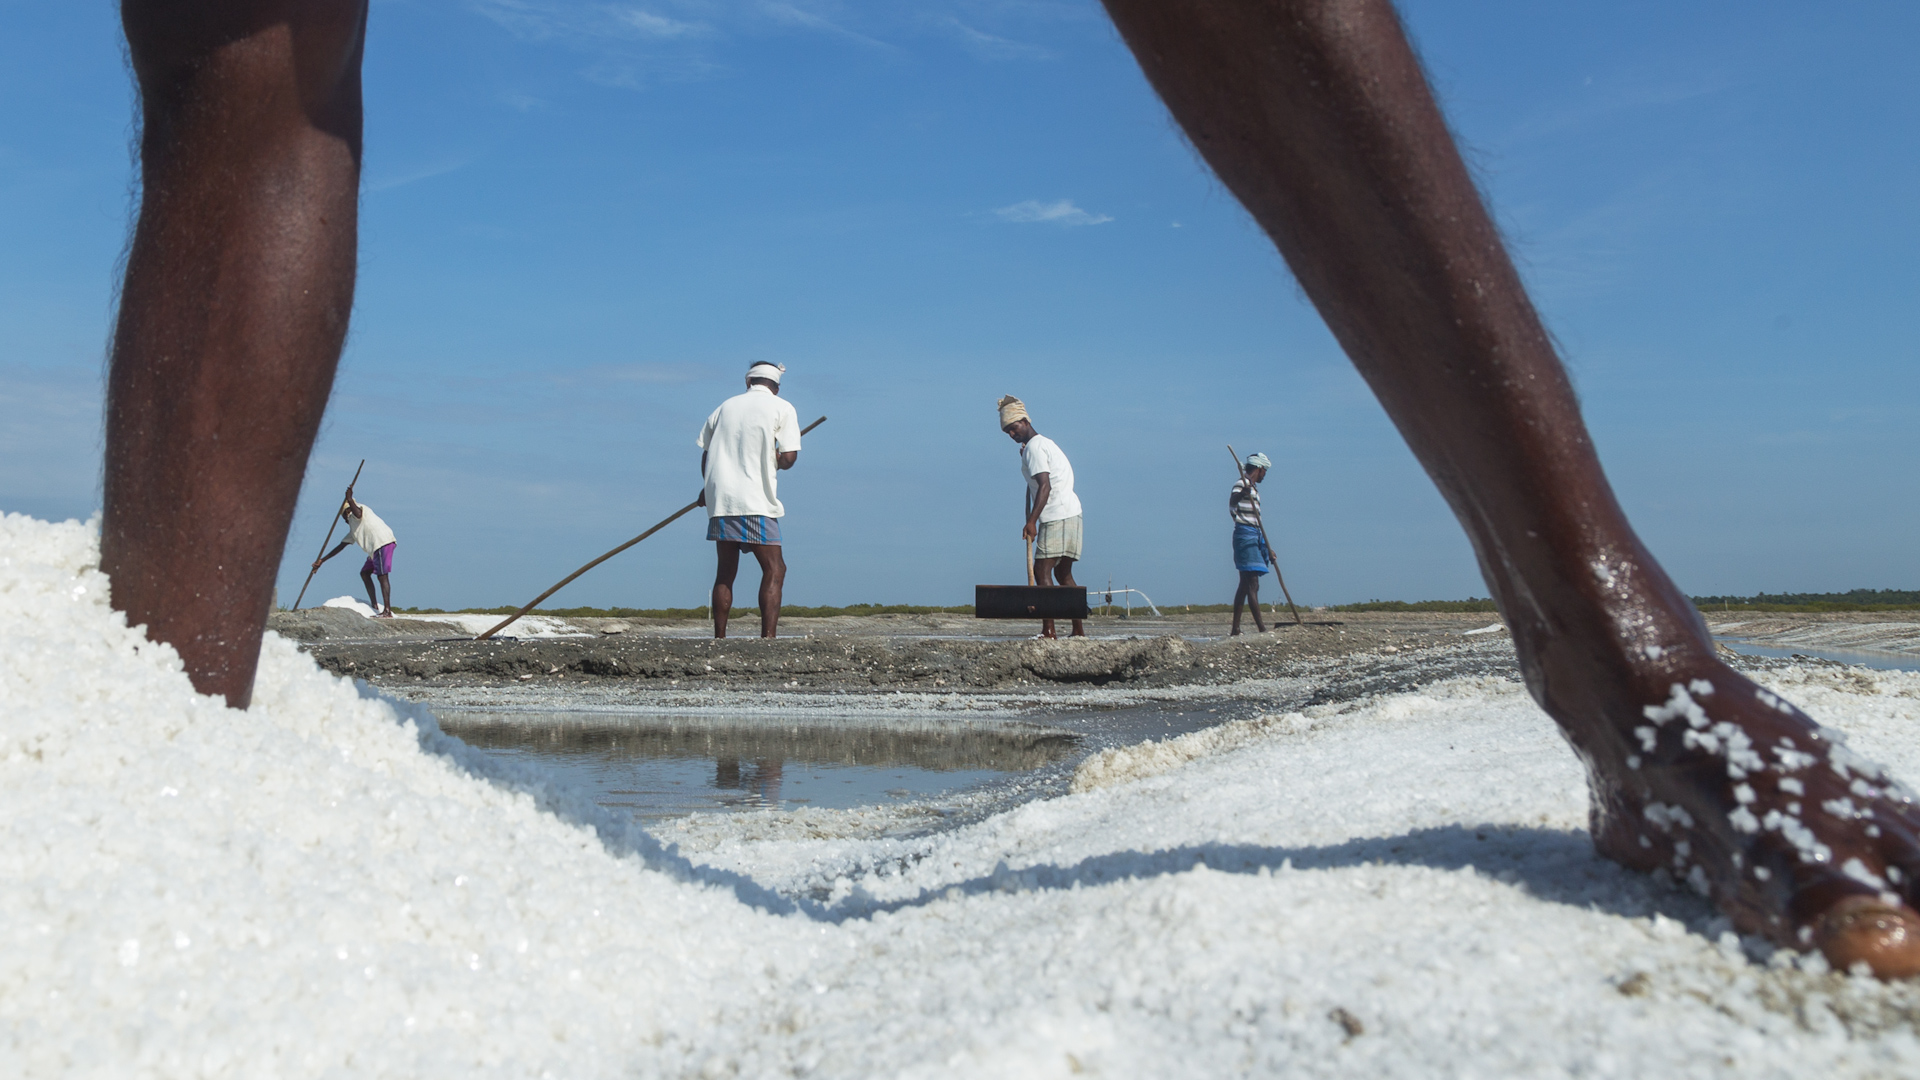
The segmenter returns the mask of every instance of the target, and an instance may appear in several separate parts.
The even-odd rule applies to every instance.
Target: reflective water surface
[[[1783,647],[1754,644],[1736,637],[1720,637],[1715,639],[1735,652],[1751,656],[1787,659],[1802,657],[1827,660],[1881,670],[1920,671],[1920,657],[1888,651],[1828,649],[1799,646]]]
[[[442,728],[489,754],[520,761],[533,760],[591,792],[602,805],[627,809],[645,819],[705,811],[805,806],[847,808],[903,799],[933,797],[1039,768],[1073,753],[1076,735],[1058,728],[1026,723],[966,723],[860,718],[790,718],[447,710],[439,714]]]

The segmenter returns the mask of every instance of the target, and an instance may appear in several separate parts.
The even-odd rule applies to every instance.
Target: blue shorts
[[[741,516],[710,516],[707,537],[711,541],[725,541],[758,545],[780,545],[782,541],[779,519],[756,515]]]
[[[1256,525],[1235,524],[1232,543],[1236,568],[1240,571],[1264,574],[1269,570],[1261,531]]]

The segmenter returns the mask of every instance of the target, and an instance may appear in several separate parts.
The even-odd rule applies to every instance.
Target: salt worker
[[[1705,895],[1743,931],[1892,978],[1920,972],[1920,814],[1906,790],[1850,752],[1804,713],[1725,665],[1696,609],[1634,534],[1604,475],[1566,373],[1452,137],[1390,0],[1104,0],[1109,15],[1189,142],[1269,237],[1464,526],[1513,639],[1528,688],[1577,751],[1590,780],[1592,837],[1601,854],[1642,871],[1663,868]],[[107,381],[101,569],[112,578],[112,606],[177,651],[195,688],[240,709],[249,704],[272,587],[348,326],[354,290],[367,0],[221,0],[182,20],[178,0],[120,0],[139,105],[139,211],[125,259]]]
[[[1233,524],[1232,547],[1238,578],[1230,637],[1241,634],[1241,615],[1243,603],[1251,606],[1253,620],[1258,631],[1264,633],[1266,629],[1260,613],[1258,593],[1260,577],[1266,573],[1273,558],[1268,550],[1262,522],[1258,485],[1266,476],[1272,462],[1265,454],[1256,452],[1248,457],[1242,469],[1243,475],[1230,490],[1229,509]]]
[[[1020,445],[1021,471],[1026,483],[1026,515],[1022,538],[1033,543],[1033,571],[1036,583],[1076,586],[1071,565],[1082,556],[1082,506],[1074,490],[1074,477],[1071,464],[1056,443],[1035,431],[1023,402],[1009,394],[998,402],[1000,428]],[[1057,636],[1053,619],[1043,619],[1041,637],[1052,639]],[[1082,619],[1073,619],[1072,636],[1085,637]]]
[[[391,528],[367,506],[354,500],[353,488],[349,485],[338,513],[348,527],[347,536],[331,551],[313,562],[312,569],[317,572],[323,564],[351,545],[356,545],[368,554],[359,573],[376,618],[393,618],[390,577],[397,541]],[[376,576],[385,599],[384,605],[375,595],[374,583]]]
[[[781,526],[784,508],[777,495],[777,472],[792,468],[801,449],[800,426],[795,408],[779,396],[784,365],[756,361],[746,372],[746,391],[725,400],[708,418],[698,436],[704,485],[699,503],[708,511],[708,539],[716,542],[717,569],[710,599],[715,639],[725,637],[742,550],[754,555],[763,575],[758,593],[762,638],[776,638],[785,574]]]

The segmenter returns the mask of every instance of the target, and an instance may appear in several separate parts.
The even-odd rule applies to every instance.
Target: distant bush
[[[1490,598],[1469,598],[1464,600],[1435,600],[1411,602],[1374,600],[1358,603],[1330,606],[1328,610],[1337,612],[1468,613],[1488,613],[1498,611]]]
[[[1754,596],[1703,596],[1691,598],[1697,607],[1710,611],[1798,612],[1886,611],[1920,609],[1920,591],[1884,589],[1880,590],[1856,589],[1841,593],[1758,594]]]

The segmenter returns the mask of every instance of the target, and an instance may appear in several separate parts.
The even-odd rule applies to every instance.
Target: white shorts
[[[1082,547],[1082,516],[1076,515],[1063,519],[1039,523],[1034,552],[1034,559],[1061,559],[1080,560]]]

